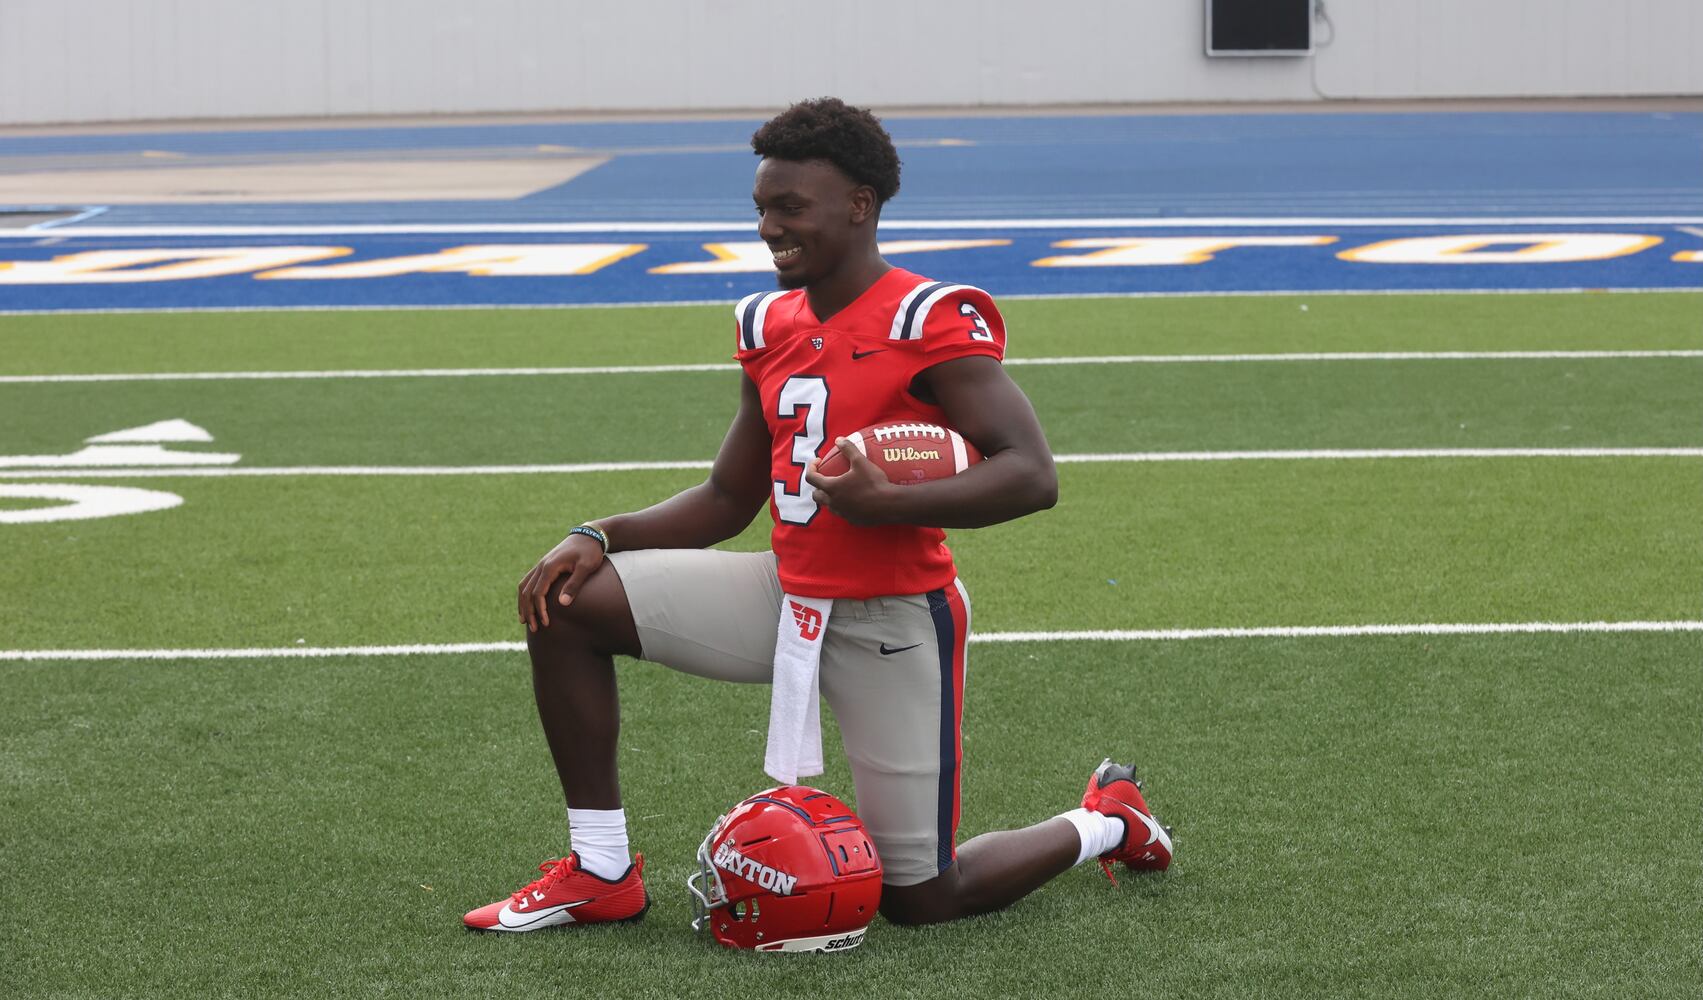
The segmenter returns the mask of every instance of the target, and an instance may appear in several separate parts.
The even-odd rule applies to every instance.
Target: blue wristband
[[[609,548],[608,536],[601,530],[589,524],[582,524],[571,529],[568,534],[572,535],[577,534],[593,538],[599,543],[606,554]]]

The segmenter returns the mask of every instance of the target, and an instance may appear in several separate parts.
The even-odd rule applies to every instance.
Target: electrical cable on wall
[[[1336,100],[1337,98],[1324,92],[1319,86],[1317,78],[1318,61],[1317,50],[1328,48],[1335,41],[1336,30],[1326,8],[1325,0],[1314,0],[1313,11],[1315,20],[1323,22],[1329,29],[1329,34],[1322,41],[1314,40],[1315,51],[1309,68],[1311,89],[1321,100]]]

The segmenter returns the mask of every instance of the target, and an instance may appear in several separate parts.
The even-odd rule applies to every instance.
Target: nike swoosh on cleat
[[[1143,846],[1151,845],[1157,841],[1163,836],[1163,832],[1159,825],[1150,817],[1132,808],[1131,812],[1138,816],[1147,827],[1149,836],[1147,840]]]
[[[923,644],[919,642],[908,646],[896,648],[890,648],[884,643],[881,644],[879,650],[882,655],[892,655],[912,649]]]
[[[1137,818],[1147,827],[1148,837],[1142,846],[1148,846],[1163,838],[1168,848],[1170,839],[1165,836],[1162,829],[1154,819],[1127,803],[1114,799],[1119,805],[1124,807],[1127,812]]]
[[[595,900],[585,899],[579,901],[563,904],[521,914],[515,912],[507,904],[498,914],[498,924],[507,929],[521,929],[537,923],[558,913],[588,904]],[[510,920],[521,917],[529,918],[521,920]]]

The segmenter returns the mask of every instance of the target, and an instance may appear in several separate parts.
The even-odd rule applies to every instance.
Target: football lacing
[[[906,423],[877,428],[872,432],[878,443],[896,437],[910,436],[917,437],[927,437],[943,440],[947,438],[948,432],[940,426],[921,423]]]

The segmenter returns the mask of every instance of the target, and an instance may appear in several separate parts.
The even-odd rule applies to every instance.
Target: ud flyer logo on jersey
[[[790,895],[796,886],[797,876],[783,872],[746,857],[737,851],[730,840],[720,844],[714,859],[715,866],[738,876],[780,896]]]

